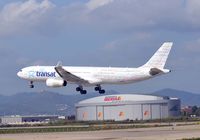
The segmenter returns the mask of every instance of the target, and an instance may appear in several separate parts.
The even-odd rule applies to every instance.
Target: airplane
[[[41,81],[46,83],[46,86],[51,87],[65,87],[68,83],[73,84],[77,84],[76,91],[86,95],[87,91],[82,87],[94,86],[94,90],[99,92],[100,94],[104,94],[106,90],[102,89],[102,85],[109,84],[127,84],[134,83],[152,78],[171,72],[172,71],[168,69],[164,69],[165,64],[173,44],[172,42],[164,42],[160,48],[156,52],[149,60],[146,64],[136,68],[131,68],[109,67],[81,67],[63,66],[60,62],[55,66],[32,66],[26,67],[20,70],[17,74],[20,78],[30,81],[30,88],[34,88],[33,82]]]

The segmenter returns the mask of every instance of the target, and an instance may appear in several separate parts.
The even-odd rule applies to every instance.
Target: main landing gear
[[[33,81],[30,81],[29,87],[32,88],[34,88]]]
[[[82,94],[86,94],[87,92],[88,91],[84,90],[82,86],[80,86],[76,88],[76,91],[81,93]]]
[[[100,94],[104,94],[105,92],[105,90],[100,87],[102,86],[98,85],[94,88],[95,91],[99,91]]]
[[[105,90],[100,87],[102,86],[98,85],[94,88],[94,90],[99,92],[100,94],[104,94],[105,92]],[[82,86],[78,86],[76,89],[76,91],[81,93],[82,94],[86,94],[88,92],[82,88],[84,87]]]

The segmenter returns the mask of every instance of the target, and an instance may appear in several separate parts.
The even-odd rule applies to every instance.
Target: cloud
[[[200,0],[188,0],[184,1],[176,0],[154,0],[154,2],[149,1],[145,0],[90,0],[86,2],[80,2],[76,1],[66,5],[57,5],[53,3],[49,0],[28,0],[21,2],[15,2],[7,4],[0,10],[0,36],[7,35],[18,35],[19,33],[28,32],[30,33],[39,31],[39,33],[42,31],[47,32],[51,31],[56,32],[60,30],[62,31],[71,30],[75,30],[79,27],[87,28],[106,32],[113,31],[130,33],[128,32],[134,32],[138,30],[168,30],[180,32],[196,31],[200,30],[200,8]]]
[[[120,51],[118,50],[123,51],[124,49],[128,50],[127,49],[129,50],[131,48],[135,50],[136,50],[139,44],[141,45],[141,42],[148,42],[148,44],[150,44],[150,40],[154,37],[153,36],[151,33],[147,32],[136,32],[136,33],[126,36],[125,37],[114,40],[113,40],[105,45],[103,48],[104,50],[109,51]]]
[[[197,28],[200,28],[200,18],[199,20],[200,12],[200,1],[198,0],[188,0],[186,4],[186,17],[191,24],[192,25]]]
[[[199,56],[200,48],[200,38],[198,38],[198,39],[187,42],[186,43],[185,47],[186,46],[185,48],[187,49],[185,50],[196,54]]]
[[[29,0],[22,2],[18,2],[10,3],[4,6],[2,10],[0,12],[0,36],[3,36],[13,34],[19,34],[19,33],[28,31],[28,30],[38,26],[43,23],[45,18],[54,7],[54,4],[47,0],[42,0],[44,1],[39,2],[35,0]]]
[[[66,19],[67,23],[71,22],[78,23],[83,26],[84,25],[90,26],[90,28],[93,27],[107,31],[109,29],[129,31],[131,30],[146,29],[162,30],[183,31],[195,31],[200,29],[200,19],[198,18],[200,15],[200,1],[196,0],[185,1],[175,0],[168,0],[170,1],[162,0],[155,0],[154,2],[145,0],[92,0],[85,3],[80,3],[67,6],[65,8],[67,12],[65,12],[61,15]]]
[[[87,3],[86,4],[86,5],[89,10],[93,10],[106,5],[113,2],[115,0],[91,0]]]
[[[17,66],[22,67],[30,66],[39,65],[51,65],[51,62],[49,61],[41,60],[37,59],[39,60],[33,60],[29,58],[18,56],[19,57],[15,60],[17,61],[13,61],[15,62]]]

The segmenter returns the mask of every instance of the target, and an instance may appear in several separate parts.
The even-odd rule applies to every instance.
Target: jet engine
[[[46,85],[49,87],[62,87],[67,85],[67,82],[65,80],[59,79],[47,79],[46,81]]]

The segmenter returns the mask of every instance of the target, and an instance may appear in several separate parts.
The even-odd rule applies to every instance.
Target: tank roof
[[[141,102],[147,101],[151,101],[164,100],[164,98],[160,96],[147,95],[135,94],[116,94],[112,95],[108,95],[95,97],[88,99],[80,101],[78,104],[88,104],[99,103],[103,103],[120,102],[138,102],[143,101]]]

